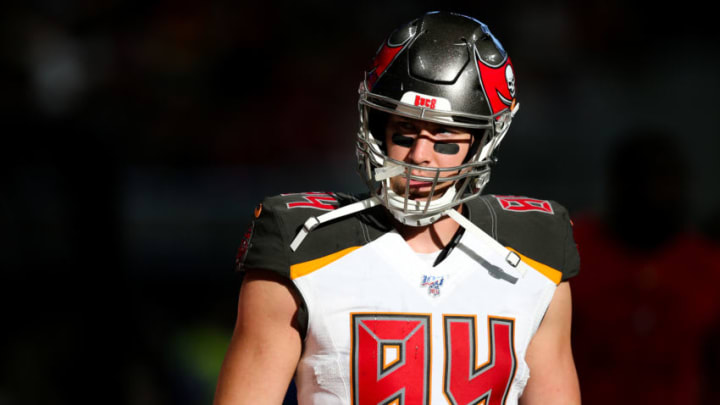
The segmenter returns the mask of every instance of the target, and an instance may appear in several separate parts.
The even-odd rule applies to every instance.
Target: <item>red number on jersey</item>
[[[477,366],[477,351],[476,324],[475,317],[467,316],[444,316],[445,352],[445,363],[444,394],[451,404],[468,404],[501,405],[505,404],[506,397],[517,368],[514,346],[514,321],[509,319],[488,317],[488,361],[481,365]]]
[[[308,192],[306,193],[296,194],[304,200],[302,201],[286,203],[288,208],[297,208],[299,207],[312,208],[329,211],[337,208],[337,199],[332,194],[323,192]],[[283,196],[290,195],[294,195],[292,194],[283,194]]]
[[[351,358],[352,382],[352,403],[358,405],[398,404],[411,405],[429,405],[430,363],[430,315],[400,314],[353,314],[351,320],[353,340]]]
[[[509,211],[523,212],[532,211],[537,211],[550,214],[554,214],[552,207],[549,201],[515,196],[500,196],[496,195],[495,197],[498,201],[503,209]]]

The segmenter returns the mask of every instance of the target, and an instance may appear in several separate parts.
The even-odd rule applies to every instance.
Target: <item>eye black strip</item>
[[[449,155],[453,155],[459,153],[460,147],[457,143],[447,142],[434,142],[434,150],[439,153]],[[412,147],[414,142],[414,138],[398,133],[394,133],[391,139],[393,143],[399,146],[408,148]]]
[[[393,143],[399,146],[409,148],[413,146],[414,140],[413,138],[399,133],[394,133],[391,138]]]
[[[434,150],[437,152],[442,154],[453,155],[458,153],[460,149],[460,146],[456,143],[446,143],[436,142],[434,145]]]

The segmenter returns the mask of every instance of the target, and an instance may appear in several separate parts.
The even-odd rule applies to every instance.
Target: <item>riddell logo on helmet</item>
[[[437,99],[433,98],[426,98],[419,96],[421,95],[416,95],[415,98],[414,105],[416,106],[420,106],[427,107],[431,109],[435,109],[436,107]]]

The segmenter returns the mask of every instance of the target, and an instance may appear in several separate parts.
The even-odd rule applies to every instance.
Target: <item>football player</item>
[[[363,197],[331,192],[286,194],[265,199],[255,210],[255,217],[238,252],[237,266],[244,274],[235,329],[218,382],[215,404],[281,403],[291,379],[295,379],[299,404],[565,404],[580,404],[580,393],[570,345],[571,296],[567,280],[578,272],[579,261],[566,209],[554,202],[518,196],[480,195],[495,161],[494,152],[508,130],[518,108],[514,68],[504,48],[483,23],[463,15],[433,11],[394,31],[380,47],[359,88],[358,162],[369,193]]]

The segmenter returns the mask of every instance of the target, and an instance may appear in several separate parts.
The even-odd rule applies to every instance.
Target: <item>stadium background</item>
[[[356,88],[371,57],[389,30],[425,11],[443,8],[472,15],[487,23],[509,52],[515,64],[521,110],[503,146],[487,192],[528,195],[561,201],[574,214],[603,211],[608,157],[613,146],[634,129],[667,132],[688,164],[687,206],[686,225],[718,241],[720,211],[718,109],[720,58],[717,52],[718,31],[711,13],[694,0],[673,8],[646,8],[645,4],[616,1],[484,2],[455,1],[335,2],[48,1],[37,0],[1,6],[0,72],[3,143],[0,147],[0,302],[4,319],[0,348],[0,404],[61,404],[83,402],[150,404],[208,404],[233,323],[238,280],[232,271],[235,252],[256,203],[266,195],[296,191],[363,190],[355,170]]]

